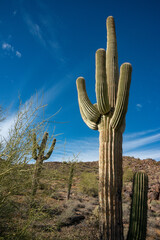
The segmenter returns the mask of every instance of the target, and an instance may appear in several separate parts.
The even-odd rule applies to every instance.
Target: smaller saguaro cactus
[[[139,172],[134,174],[133,183],[133,193],[131,209],[130,216],[130,222],[129,229],[128,233],[127,240],[144,240],[146,239],[147,221],[147,201],[148,181],[148,175],[142,172]]]
[[[36,160],[35,168],[33,177],[32,186],[32,197],[34,197],[37,191],[37,186],[38,188],[40,174],[42,169],[43,161],[49,159],[54,149],[56,143],[56,139],[54,138],[52,142],[51,146],[47,154],[45,156],[44,153],[48,137],[48,133],[46,131],[43,136],[42,141],[39,147],[36,138],[36,133],[33,133],[33,141],[32,156],[34,160]]]

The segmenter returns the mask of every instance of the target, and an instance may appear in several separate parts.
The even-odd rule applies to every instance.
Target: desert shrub
[[[62,214],[58,217],[57,222],[57,230],[60,230],[62,226],[65,226],[70,225],[71,221],[71,220],[75,215],[75,210],[73,205],[68,206],[65,210],[63,210]]]
[[[77,216],[76,212],[77,208],[81,206],[82,206],[78,201],[68,200],[61,213],[58,217],[57,220],[57,230],[59,230],[64,226],[68,226],[73,225],[79,222],[85,218],[83,215],[79,214]]]
[[[123,183],[132,181],[133,179],[133,175],[134,173],[132,169],[127,167],[124,169],[123,176]]]
[[[28,233],[28,228],[35,218],[37,219],[37,215],[31,214],[26,213],[26,208],[29,210],[30,204],[26,202],[30,199],[30,191],[32,182],[33,166],[29,166],[28,163],[32,158],[32,138],[33,132],[38,132],[40,138],[45,129],[47,125],[47,119],[41,121],[41,115],[44,115],[42,110],[42,114],[39,109],[44,110],[44,106],[38,103],[36,103],[32,100],[24,105],[20,104],[19,110],[16,115],[13,124],[9,130],[6,137],[2,136],[0,131],[0,166],[1,164],[0,173],[0,236],[6,239],[30,239]],[[3,127],[1,119],[1,114],[0,117],[0,128]],[[24,219],[23,215],[28,223],[23,224]],[[26,205],[23,208],[23,203]]]
[[[95,173],[91,173],[85,172],[81,174],[79,186],[81,192],[87,194],[87,195],[95,197],[98,196],[98,184],[97,175]]]

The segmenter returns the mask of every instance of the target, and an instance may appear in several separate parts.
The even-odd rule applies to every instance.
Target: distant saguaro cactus
[[[118,60],[117,45],[114,20],[112,16],[107,18],[106,26],[107,24],[107,52],[103,49],[98,49],[96,53],[96,93],[97,103],[93,105],[90,101],[86,92],[85,81],[83,77],[79,77],[76,82],[77,83],[78,99],[80,111],[82,118],[88,127],[94,130],[99,130],[100,135],[99,140],[100,145],[99,148],[99,215],[100,239],[107,240],[123,240],[122,204],[122,135],[125,128],[125,116],[127,111],[132,68],[130,63],[126,63],[122,64],[119,75],[118,64]]]
[[[39,146],[36,139],[36,135],[34,132],[33,137],[33,141],[32,156],[34,160],[36,160],[34,172],[32,184],[32,197],[34,197],[36,193],[39,182],[39,180],[40,174],[42,169],[43,161],[49,159],[54,149],[54,147],[56,143],[56,139],[54,138],[52,142],[51,146],[47,154],[45,156],[44,153],[48,137],[48,133],[46,132],[45,132],[42,139],[41,145]]]

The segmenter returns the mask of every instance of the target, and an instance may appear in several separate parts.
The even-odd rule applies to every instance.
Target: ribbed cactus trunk
[[[99,212],[100,230],[100,240],[123,240],[122,207],[122,194],[121,196],[122,188],[122,134],[125,128],[125,117],[127,110],[132,68],[129,63],[125,63],[121,66],[119,75],[118,64],[118,58],[115,25],[113,17],[107,17],[107,51],[100,49],[96,51],[96,94],[97,102],[96,104],[92,104],[89,99],[86,90],[84,78],[80,77],[77,80],[77,85],[79,106],[82,118],[90,129],[98,130],[100,134],[99,139],[100,144],[99,149],[99,204],[100,208]]]
[[[99,221],[100,235],[100,239],[113,239],[111,240],[119,239],[119,240],[123,239],[123,233],[122,210],[122,198],[121,194],[122,188],[122,131],[115,131],[110,126],[109,128],[109,123],[110,119],[106,117],[106,128],[100,132],[100,136],[99,159],[99,215],[100,223]]]

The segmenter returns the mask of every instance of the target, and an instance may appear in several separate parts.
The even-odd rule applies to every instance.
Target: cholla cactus
[[[125,128],[125,116],[127,111],[132,68],[130,63],[126,63],[122,64],[119,75],[118,64],[118,60],[117,45],[114,20],[112,16],[107,18],[107,52],[103,49],[98,49],[96,53],[96,93],[97,103],[93,105],[90,101],[86,92],[85,81],[83,77],[79,77],[76,82],[77,83],[78,99],[80,111],[82,118],[88,127],[94,130],[99,130],[100,135],[99,140],[100,145],[99,149],[99,211],[100,239],[106,240],[123,240],[122,206],[122,135]]]
[[[36,160],[35,168],[33,177],[32,188],[32,197],[35,196],[37,189],[37,187],[39,183],[39,179],[42,167],[43,161],[49,159],[54,149],[54,147],[56,143],[56,139],[53,139],[51,146],[47,154],[45,156],[44,153],[48,137],[48,133],[46,132],[45,132],[42,139],[41,145],[39,146],[36,139],[36,135],[34,132],[33,137],[33,141],[32,156],[34,160]]]

